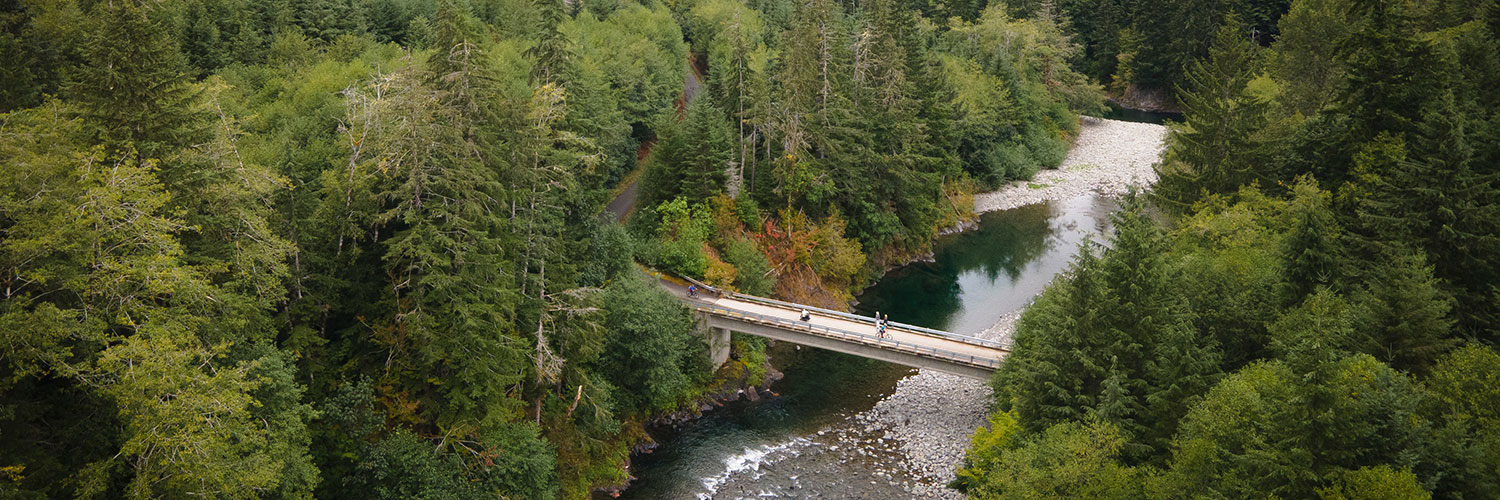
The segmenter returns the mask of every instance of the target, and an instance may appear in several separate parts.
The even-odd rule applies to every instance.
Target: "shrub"
[[[1022,140],[1032,159],[1032,174],[1038,168],[1051,168],[1060,164],[1066,156],[1067,148],[1058,131],[1040,123],[1033,122],[1025,125],[1023,129]],[[1031,178],[1029,173],[1023,178]]]
[[[705,276],[708,260],[703,248],[712,229],[712,222],[705,206],[700,204],[689,206],[684,198],[678,198],[658,206],[655,210],[662,220],[656,231],[657,251],[652,255],[650,246],[643,247],[645,253],[639,256],[649,264],[670,272],[701,279]]]
[[[736,288],[740,291],[747,294],[764,296],[770,294],[775,285],[775,277],[770,275],[771,268],[769,261],[766,256],[757,250],[753,242],[742,238],[737,238],[725,243],[724,259],[737,270],[737,275],[734,281]]]
[[[719,259],[718,255],[709,249],[706,253],[707,264],[704,276],[704,281],[710,285],[721,288],[733,288],[733,284],[736,282],[737,274],[736,267]]]

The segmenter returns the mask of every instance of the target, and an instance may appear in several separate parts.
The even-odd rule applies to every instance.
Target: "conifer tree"
[[[587,187],[612,186],[635,167],[639,144],[632,134],[632,128],[620,104],[620,94],[614,87],[610,73],[619,62],[607,60],[614,54],[597,45],[615,43],[619,28],[617,24],[597,21],[590,12],[581,12],[575,22],[569,24],[569,40],[576,52],[560,82],[567,92],[570,111],[559,127],[593,140],[602,154],[601,167],[580,178],[581,185]]]
[[[1109,366],[1102,366],[1102,359],[1093,354],[1101,350],[1098,331],[1107,327],[1099,313],[1115,302],[1097,269],[1100,261],[1093,244],[1085,244],[1063,278],[1050,288],[1022,316],[1019,322],[1012,356],[999,369],[993,383],[1003,409],[1015,411],[1021,424],[1030,432],[1037,432],[1054,423],[1083,418],[1086,409],[1094,405],[1099,385],[1109,376]],[[1116,376],[1114,394],[1126,394],[1129,390],[1123,379]],[[1111,414],[1124,414],[1113,409]]]
[[[520,381],[524,348],[514,329],[514,291],[503,273],[507,270],[502,173],[486,163],[478,138],[483,135],[471,104],[486,102],[481,70],[456,66],[449,74],[433,75],[415,65],[380,77],[370,87],[346,91],[346,99],[363,104],[349,107],[350,136],[358,139],[358,146],[330,182],[325,208],[342,221],[334,227],[345,234],[334,251],[356,255],[372,252],[386,275],[380,305],[369,311],[380,316],[367,318],[367,342],[386,352],[383,381],[401,387],[404,397],[424,402],[422,414],[405,416],[433,423],[456,435],[477,438],[481,432],[514,418],[518,403],[506,393]],[[435,386],[428,382],[432,373],[443,374],[454,382]],[[446,45],[461,55],[467,46],[457,39]]]
[[[1216,194],[1234,193],[1241,185],[1274,178],[1266,169],[1266,147],[1259,138],[1267,124],[1267,105],[1248,91],[1248,84],[1259,72],[1257,47],[1248,40],[1237,21],[1231,17],[1225,21],[1217,33],[1207,59],[1193,62],[1184,77],[1186,84],[1178,87],[1177,93],[1183,105],[1186,123],[1172,131],[1170,154],[1157,170],[1160,177],[1155,193],[1174,212],[1187,212],[1203,193]]]
[[[1285,304],[1296,304],[1320,287],[1336,286],[1342,282],[1340,266],[1344,259],[1342,252],[1342,230],[1329,206],[1329,193],[1319,190],[1317,183],[1309,177],[1301,177],[1293,188],[1292,198],[1285,211],[1291,222],[1291,227],[1280,247],[1281,258],[1285,262],[1281,293]]]
[[[1450,335],[1453,322],[1450,315],[1453,300],[1443,291],[1421,253],[1412,253],[1394,257],[1390,262],[1380,265],[1370,273],[1364,288],[1354,294],[1353,302],[1359,309],[1356,321],[1357,350],[1367,353],[1395,368],[1420,374],[1446,351],[1456,345],[1457,339]]]
[[[557,81],[561,73],[566,71],[571,55],[566,36],[561,32],[561,27],[568,17],[562,0],[534,0],[534,6],[540,14],[538,30],[539,37],[535,44],[526,52],[534,61],[531,74],[533,84],[538,85]]]
[[[1147,429],[1140,425],[1140,417],[1147,411],[1140,398],[1133,396],[1125,378],[1118,367],[1118,358],[1112,358],[1107,377],[1102,381],[1097,406],[1091,409],[1091,414],[1119,428],[1126,437],[1138,437],[1147,433]]]
[[[1357,140],[1367,140],[1383,132],[1404,135],[1413,132],[1432,100],[1441,97],[1440,90],[1448,80],[1444,60],[1434,49],[1432,42],[1419,39],[1413,33],[1412,21],[1406,3],[1389,0],[1354,0],[1351,11],[1364,19],[1363,25],[1343,41],[1340,50],[1346,65],[1345,72],[1346,80],[1337,98],[1341,111],[1355,122]]]
[[[77,102],[78,113],[84,118],[91,136],[115,149],[131,148],[145,158],[163,158],[183,147],[198,143],[203,137],[202,118],[195,107],[196,93],[187,80],[186,63],[175,42],[160,23],[153,21],[143,7],[134,0],[98,3],[92,11],[92,28],[83,47],[84,64],[79,67],[76,76],[68,83],[66,95]],[[172,185],[183,172],[168,172],[166,181]]]
[[[1338,60],[1338,45],[1356,27],[1348,12],[1348,0],[1303,0],[1291,3],[1288,13],[1277,23],[1281,33],[1267,58],[1267,74],[1277,78],[1281,93],[1277,100],[1288,113],[1298,113],[1309,118],[1332,100],[1343,71],[1342,65]]]
[[[561,391],[564,383],[576,384],[580,395],[591,382],[578,380],[582,375],[577,369],[598,355],[603,332],[593,289],[578,287],[569,260],[576,245],[566,230],[569,214],[576,210],[580,194],[577,179],[598,164],[597,146],[587,139],[557,128],[567,115],[566,90],[552,83],[543,83],[535,91],[526,108],[525,127],[512,151],[516,173],[511,210],[514,230],[520,239],[517,243],[516,281],[520,295],[520,309],[516,327],[531,337],[530,381],[534,420],[542,420],[543,401],[551,390]],[[577,353],[576,360],[566,358]]]
[[[828,107],[830,99],[839,99],[834,93],[841,58],[836,58],[833,51],[840,47],[841,36],[836,31],[837,7],[827,0],[816,0],[805,5],[798,5],[792,25],[782,36],[776,81],[779,86],[772,100],[780,104],[773,110],[775,135],[779,157],[774,160],[775,192],[790,203],[819,205],[830,181],[816,160],[827,155],[826,149],[819,144],[824,136],[820,132],[828,126]]]
[[[1101,271],[1112,290],[1113,306],[1100,312],[1107,323],[1105,347],[1111,359],[1118,360],[1130,383],[1137,386],[1137,396],[1146,410],[1135,423],[1147,431],[1132,437],[1135,445],[1130,454],[1138,458],[1164,452],[1178,420],[1187,410],[1191,401],[1208,390],[1220,375],[1219,354],[1208,339],[1193,328],[1191,311],[1185,297],[1175,285],[1164,254],[1165,242],[1160,229],[1145,211],[1143,195],[1131,194],[1114,220],[1115,231],[1111,246],[1101,263]]]
[[[735,195],[747,181],[754,183],[755,143],[761,134],[760,127],[751,123],[758,117],[755,108],[757,104],[756,87],[763,85],[769,53],[762,40],[764,22],[758,12],[735,3],[730,21],[714,39],[709,48],[709,79],[718,102],[726,108],[736,128],[737,146],[734,156],[734,170],[728,184]]]
[[[1432,42],[1411,34],[1411,22],[1402,2],[1387,0],[1360,0],[1353,3],[1351,14],[1360,24],[1354,32],[1340,42],[1338,50],[1343,76],[1331,105],[1332,113],[1321,113],[1304,123],[1290,147],[1291,154],[1285,167],[1285,177],[1311,173],[1327,185],[1338,186],[1355,176],[1356,155],[1382,137],[1401,142],[1409,142],[1424,114],[1441,96],[1451,70],[1451,60],[1436,52]]]
[[[1053,288],[1028,310],[1019,327],[1015,353],[997,375],[997,390],[1007,394],[1023,425],[1033,431],[1094,412],[1118,426],[1130,437],[1125,453],[1134,462],[1161,457],[1180,417],[1186,413],[1194,399],[1208,390],[1220,375],[1220,355],[1210,342],[1193,329],[1187,302],[1172,284],[1160,231],[1143,210],[1143,201],[1136,195],[1116,218],[1112,246],[1096,259],[1086,247],[1069,272],[1068,279]]]
[[[712,95],[702,95],[689,106],[688,115],[683,127],[680,146],[686,149],[680,153],[682,164],[677,167],[683,170],[681,192],[692,200],[703,202],[724,190],[727,179],[727,172],[733,153],[732,131],[724,120],[724,112],[718,108]]]
[[[1450,95],[1437,100],[1422,122],[1415,124],[1409,146],[1384,140],[1384,152],[1361,164],[1361,179],[1347,190],[1353,204],[1352,208],[1360,261],[1373,266],[1403,253],[1407,244],[1425,252],[1434,266],[1434,274],[1446,281],[1446,286],[1459,303],[1454,312],[1468,335],[1489,335],[1497,323],[1492,285],[1500,278],[1500,269],[1487,256],[1500,253],[1500,173],[1477,168],[1472,162],[1472,150],[1466,142],[1462,121]]]

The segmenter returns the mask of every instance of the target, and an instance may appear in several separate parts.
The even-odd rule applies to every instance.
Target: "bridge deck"
[[[747,296],[727,295],[720,297],[710,293],[701,293],[695,298],[687,298],[685,288],[672,284],[667,288],[691,305],[701,304],[706,312],[715,313],[710,309],[721,309],[756,316],[774,321],[785,327],[795,328],[805,325],[814,333],[822,333],[845,341],[876,345],[892,350],[905,351],[924,356],[983,367],[993,370],[1009,352],[997,343],[941,332],[894,324],[887,329],[885,339],[877,340],[878,330],[871,318],[809,308],[811,320],[807,322],[800,321],[801,306]]]

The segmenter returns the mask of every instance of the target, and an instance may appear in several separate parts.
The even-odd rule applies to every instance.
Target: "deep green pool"
[[[894,391],[896,381],[913,372],[904,367],[783,343],[772,350],[773,361],[787,376],[773,388],[780,394],[754,403],[743,400],[715,410],[680,429],[650,429],[662,445],[653,453],[635,457],[631,473],[638,478],[621,498],[662,500],[716,498],[906,498],[898,465],[902,457],[892,444],[856,425],[851,419]],[[1118,207],[1113,200],[1085,195],[1075,199],[983,214],[976,229],[940,238],[934,247],[934,261],[915,263],[893,271],[858,297],[857,312],[885,312],[894,320],[971,335],[994,324],[1000,317],[1023,307],[1067,266],[1085,237],[1100,238],[1108,228],[1108,215]]]

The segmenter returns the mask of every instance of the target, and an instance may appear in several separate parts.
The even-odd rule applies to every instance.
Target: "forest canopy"
[[[1490,415],[1498,407],[1500,278],[1495,257],[1500,252],[1500,93],[1492,83],[1500,70],[1500,5],[1493,1],[1293,0],[1270,39],[1259,39],[1258,12],[1244,6],[1222,19],[1201,57],[1184,66],[1176,86],[1186,119],[1172,127],[1154,191],[1128,199],[1107,245],[1086,244],[1081,257],[1022,315],[1013,353],[993,379],[997,410],[974,438],[955,485],[974,498],[1490,498],[1500,494],[1500,427]]]
[[[626,481],[625,460],[653,415],[695,407],[694,398],[722,384],[761,383],[766,373],[763,343],[737,340],[734,362],[710,368],[692,315],[636,267],[639,263],[729,288],[839,308],[885,267],[923,253],[939,230],[971,216],[967,195],[1057,165],[1077,128],[1077,113],[1102,109],[1102,90],[1069,63],[1080,51],[1058,19],[1021,17],[997,5],[954,19],[932,17],[899,2],[442,0],[112,0],[29,0],[0,4],[0,322],[0,495],[21,498],[577,498]],[[603,209],[616,192],[639,178],[641,194],[626,228]]]

